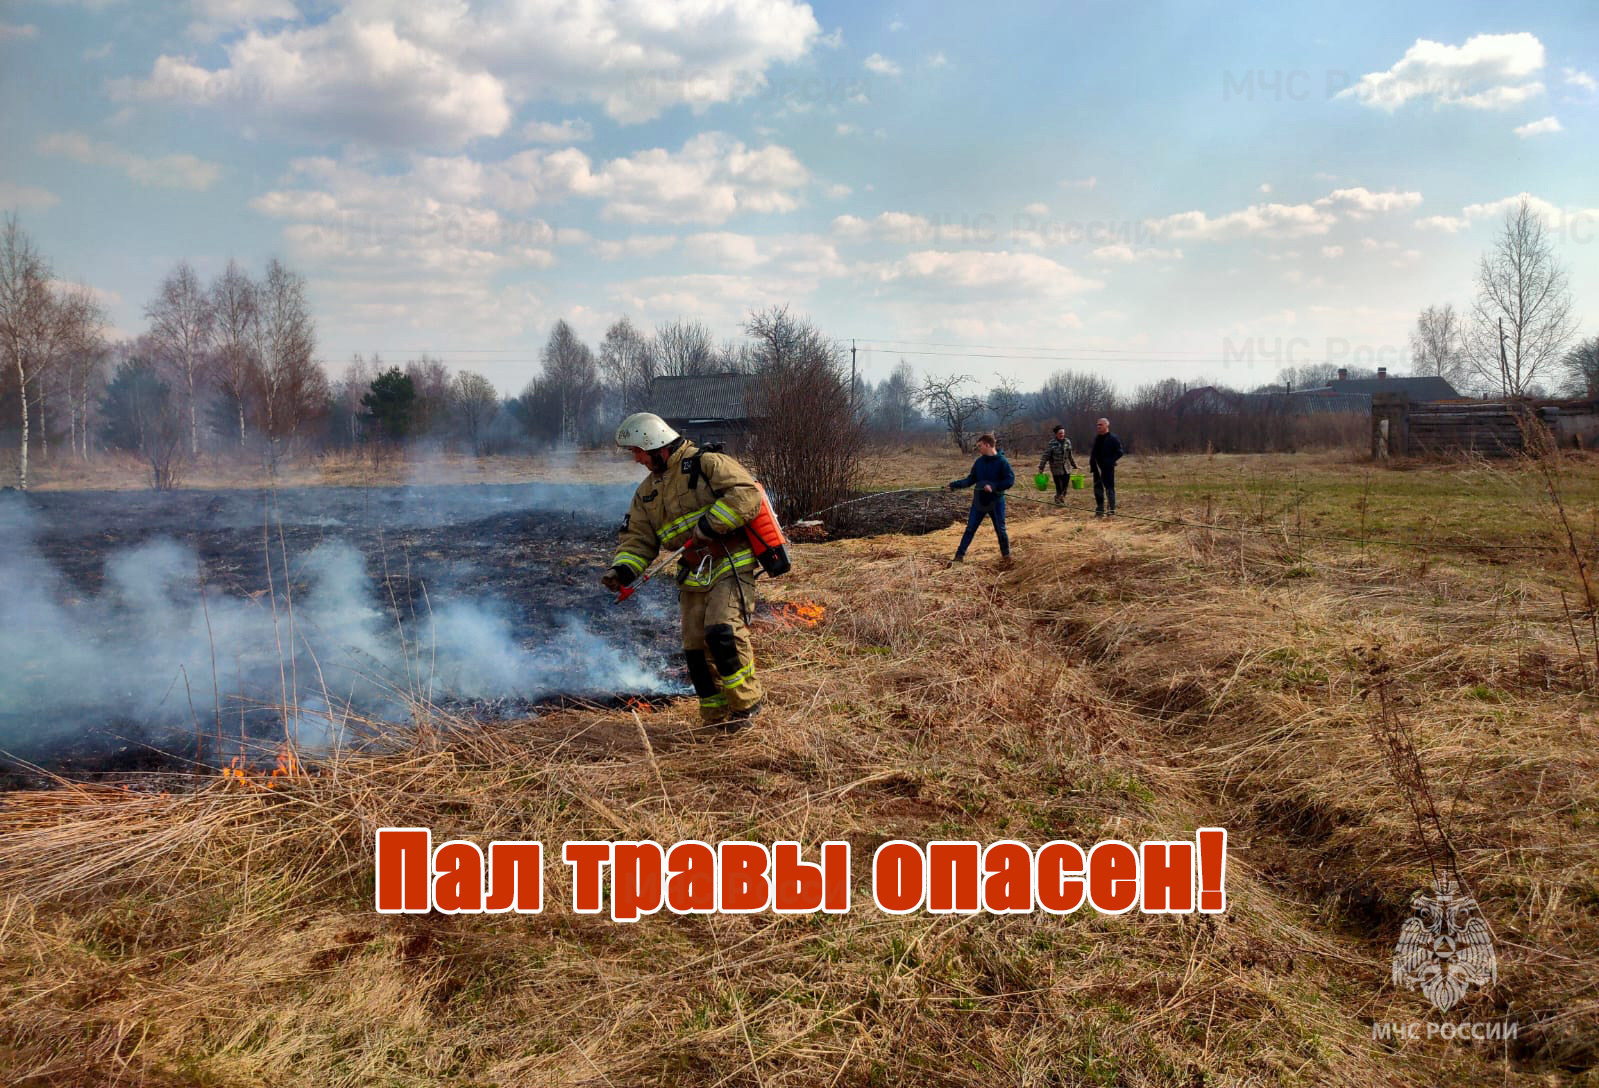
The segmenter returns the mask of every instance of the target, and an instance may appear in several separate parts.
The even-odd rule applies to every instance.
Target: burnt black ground
[[[195,549],[205,584],[231,597],[307,592],[297,566],[312,549],[330,540],[346,541],[363,555],[384,610],[413,623],[453,599],[495,600],[509,613],[513,639],[530,649],[559,636],[548,617],[562,613],[581,615],[593,630],[677,680],[678,646],[673,586],[668,576],[620,606],[597,583],[615,547],[615,531],[633,490],[632,485],[567,485],[527,484],[263,490],[69,491],[5,495],[5,505],[19,504],[36,548],[60,577],[60,595],[80,604],[101,592],[108,556],[151,540],[168,539]],[[120,720],[114,707],[42,749],[13,752],[27,760],[78,779],[106,771],[167,768],[195,756],[194,722],[179,692],[169,721],[144,722]],[[449,709],[495,719],[531,709],[528,702],[499,700],[480,707],[454,706]],[[38,775],[20,774],[0,756],[0,788],[37,784]],[[0,691],[4,690],[5,663],[0,661]]]

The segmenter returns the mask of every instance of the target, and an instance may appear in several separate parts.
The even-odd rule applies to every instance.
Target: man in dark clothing
[[[1114,516],[1116,507],[1115,482],[1115,465],[1124,453],[1120,440],[1110,432],[1109,420],[1101,418],[1096,421],[1096,436],[1093,443],[1089,460],[1090,469],[1093,476],[1097,518],[1107,516],[1107,498],[1109,516]]]
[[[1070,483],[1070,471],[1078,468],[1073,456],[1073,447],[1067,436],[1064,426],[1057,425],[1053,432],[1054,436],[1041,457],[1037,470],[1042,472],[1048,464],[1056,486],[1055,505],[1063,505]]]
[[[954,557],[955,562],[962,562],[980,524],[985,517],[992,517],[1003,561],[1011,556],[1005,524],[1004,492],[1015,484],[1014,472],[1007,459],[998,453],[994,438],[986,433],[977,440],[979,455],[966,477],[951,482],[947,485],[950,490],[974,487],[974,496],[965,531]]]

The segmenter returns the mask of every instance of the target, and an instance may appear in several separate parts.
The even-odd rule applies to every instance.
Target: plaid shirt
[[[1052,440],[1040,460],[1038,468],[1041,472],[1047,465],[1052,473],[1058,475],[1065,475],[1069,468],[1077,468],[1073,455],[1073,449],[1069,438]]]

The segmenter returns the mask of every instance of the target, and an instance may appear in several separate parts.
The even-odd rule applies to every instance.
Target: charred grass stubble
[[[1588,986],[1596,969],[1594,735],[1587,683],[1544,569],[1484,567],[1468,559],[1396,557],[1269,536],[1019,518],[1015,569],[943,568],[928,555],[953,541],[892,537],[802,547],[801,577],[773,584],[772,596],[826,608],[814,628],[781,611],[756,634],[770,709],[755,730],[712,744],[684,738],[685,707],[588,709],[484,727],[447,719],[265,789],[232,778],[168,798],[67,790],[7,798],[0,812],[0,978],[12,998],[0,1020],[0,1062],[15,1081],[40,1083],[571,1084],[1527,1083],[1592,1065],[1598,1031]],[[850,839],[857,874],[853,910],[840,918],[650,918],[630,927],[569,913],[562,866],[547,863],[546,912],[536,917],[383,918],[370,911],[372,831],[388,825],[432,826],[436,838],[595,839]],[[1232,829],[1228,914],[1219,918],[885,916],[871,906],[865,881],[872,849],[886,839],[1180,838],[1202,822]],[[1429,858],[1374,732],[1370,673],[1352,651],[1380,639],[1391,706],[1439,798],[1458,862],[1495,930],[1501,985],[1467,1000],[1472,1019],[1519,1018],[1526,1036],[1511,1048],[1385,1047],[1370,1041],[1370,1021],[1426,1018],[1431,1010],[1386,986],[1387,963],[1411,889],[1425,884]]]

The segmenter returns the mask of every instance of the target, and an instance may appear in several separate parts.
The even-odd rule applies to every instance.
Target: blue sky
[[[184,257],[209,278],[232,256],[256,271],[274,254],[309,276],[323,359],[335,375],[354,351],[400,361],[425,349],[515,392],[532,374],[551,323],[564,316],[593,344],[612,320],[700,319],[729,339],[750,309],[786,302],[837,337],[859,339],[867,376],[882,378],[901,356],[918,368],[1037,383],[1055,369],[1095,370],[1124,387],[1165,376],[1253,385],[1286,364],[1333,360],[1403,369],[1415,312],[1430,303],[1469,308],[1476,262],[1513,197],[1528,192],[1549,218],[1587,336],[1599,327],[1599,14],[1590,3],[1280,4],[1250,12],[1231,4],[808,5],[781,0],[622,3],[198,0],[182,5],[12,0],[0,4],[0,206],[17,211],[61,276],[100,291],[118,332],[134,333],[163,273]]]

